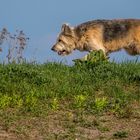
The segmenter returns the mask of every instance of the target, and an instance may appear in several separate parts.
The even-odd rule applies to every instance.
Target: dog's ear
[[[61,30],[63,32],[66,34],[72,34],[72,28],[67,24],[63,24]]]

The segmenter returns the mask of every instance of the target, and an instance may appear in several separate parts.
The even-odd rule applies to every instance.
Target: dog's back
[[[103,26],[104,38],[105,41],[110,41],[117,38],[121,38],[126,35],[129,31],[130,30],[135,27],[140,26],[140,20],[138,19],[117,19],[115,20],[95,20],[86,22],[79,25],[75,27],[75,31],[76,31],[78,35],[83,36],[86,31],[91,29],[94,28],[95,28],[100,25]]]
[[[132,55],[135,54],[139,54],[140,52],[140,20],[138,19],[117,19],[115,20],[95,20],[83,23],[75,27],[75,31],[77,35],[77,36],[81,37],[85,35],[89,30],[94,30],[92,31],[96,33],[95,34],[99,32],[96,32],[97,29],[100,29],[100,34],[102,34],[102,39],[97,37],[97,35],[95,35],[99,43],[101,41],[107,52],[117,51],[118,50],[125,47],[126,51],[130,54]],[[91,35],[89,34],[88,34],[89,36]],[[94,35],[92,34],[91,34],[92,36]],[[131,50],[133,51],[130,51]]]

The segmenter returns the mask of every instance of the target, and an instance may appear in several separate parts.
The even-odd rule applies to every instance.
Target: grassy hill
[[[140,138],[140,67],[140,63],[129,62],[118,64],[112,62],[108,62],[89,63],[77,63],[73,66],[69,66],[59,63],[33,64],[0,64],[0,134],[0,138],[12,139],[51,140],[74,140],[113,139],[117,138],[119,139],[123,138],[130,139],[134,138],[136,139]]]

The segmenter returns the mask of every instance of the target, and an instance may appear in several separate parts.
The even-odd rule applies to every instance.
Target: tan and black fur
[[[65,24],[62,25],[61,33],[59,35],[56,43],[52,48],[52,50],[57,52],[60,55],[67,55],[71,53],[72,51],[76,49],[82,51],[86,51],[103,50],[104,54],[106,55],[111,52],[117,51],[121,49],[125,49],[128,54],[133,55],[140,54],[140,20],[138,19],[118,19],[114,20],[95,20],[87,22],[84,23],[74,27],[70,27],[69,25]]]

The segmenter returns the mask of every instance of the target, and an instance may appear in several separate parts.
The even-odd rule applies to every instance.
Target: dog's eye
[[[58,42],[61,42],[61,39],[59,39]]]

